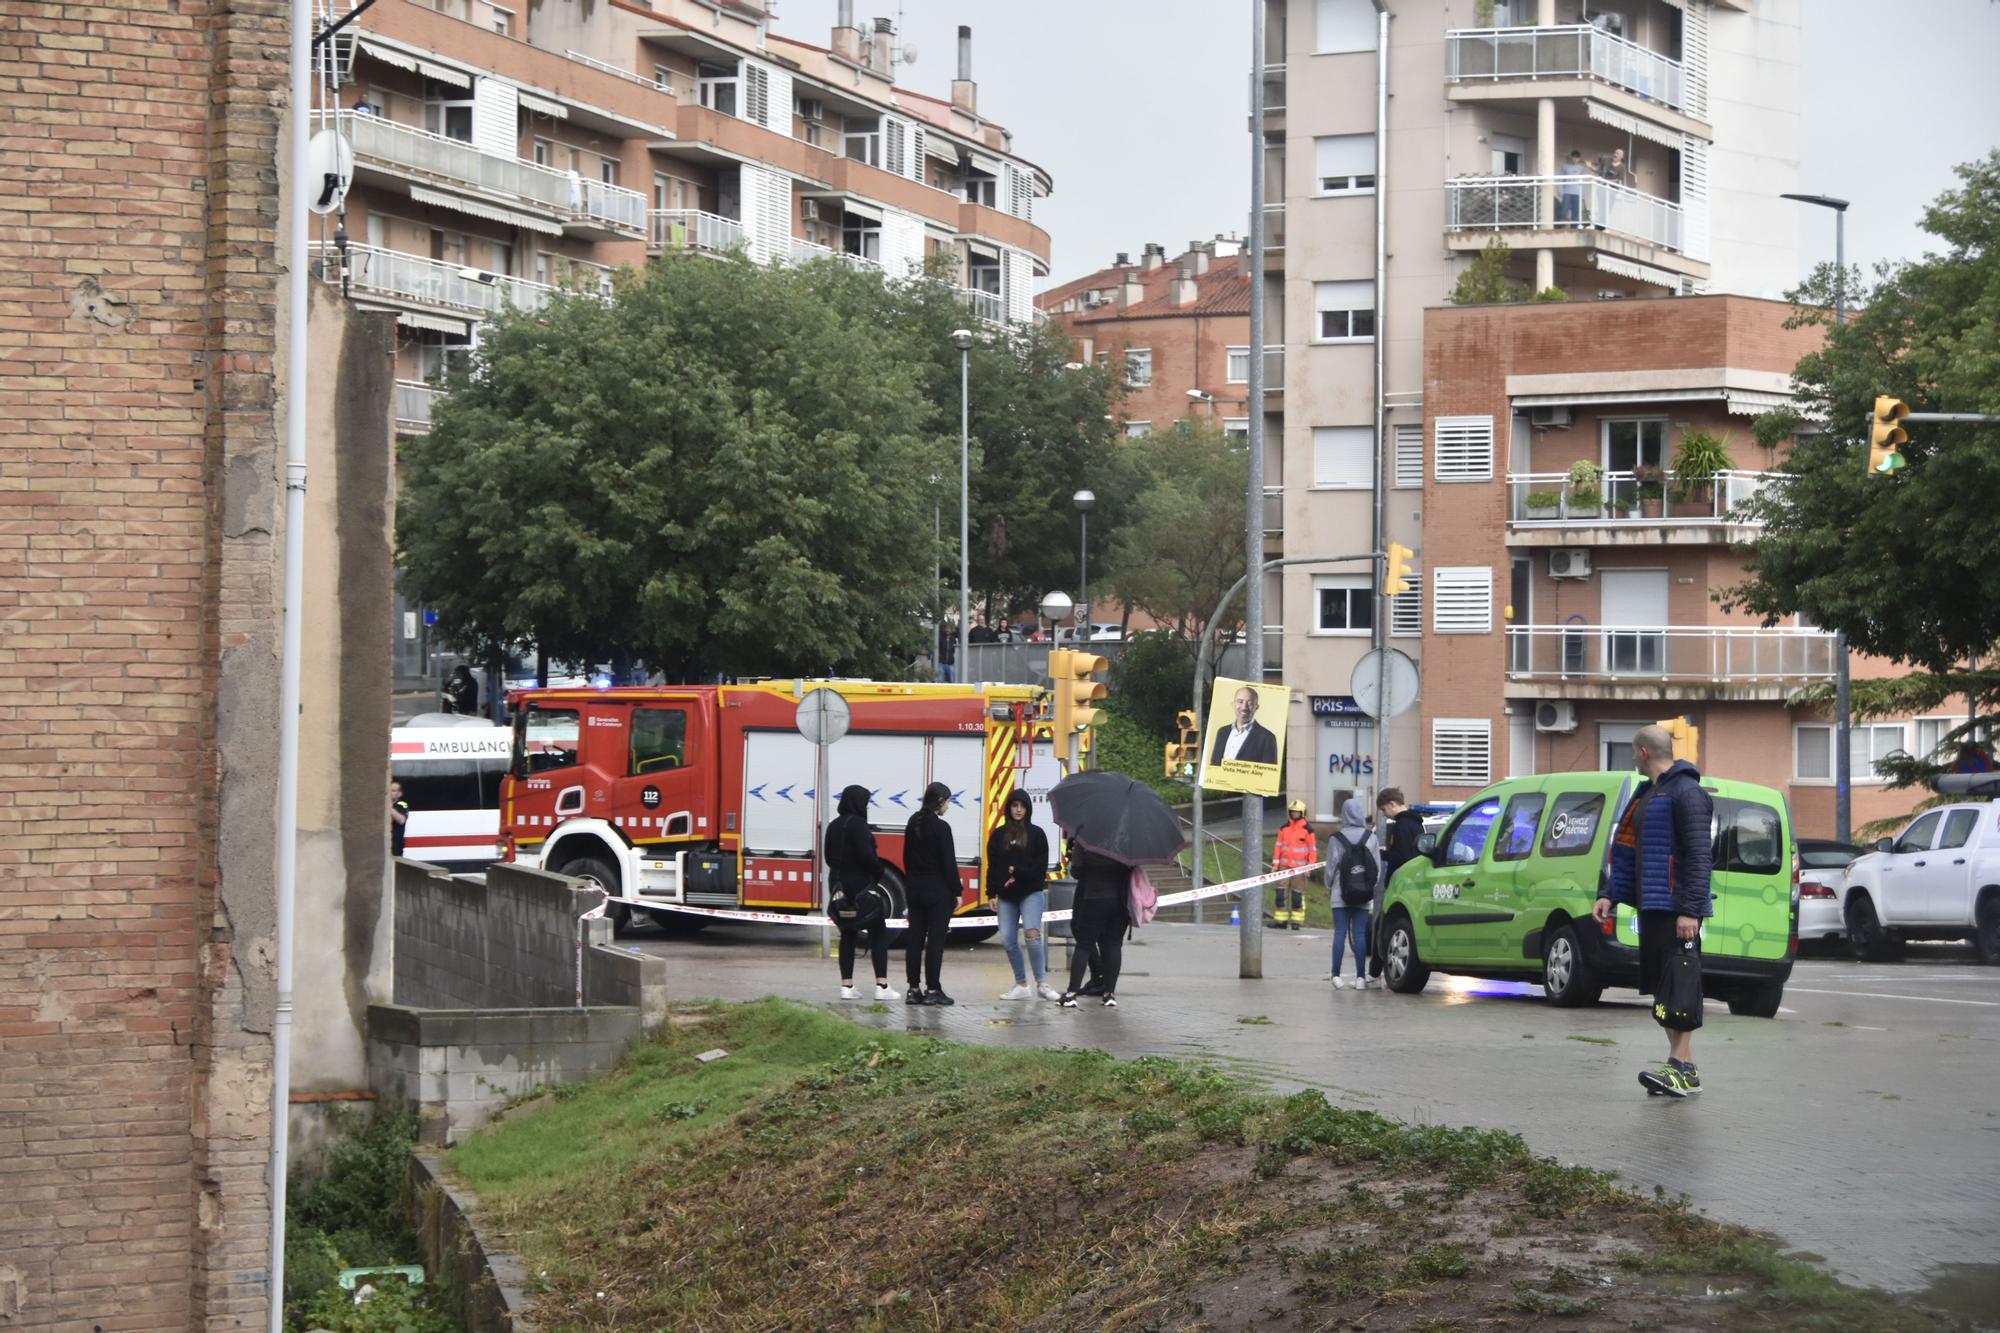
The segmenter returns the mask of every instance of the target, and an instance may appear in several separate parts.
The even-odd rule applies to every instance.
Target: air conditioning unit
[[[1567,405],[1548,405],[1530,408],[1530,425],[1537,429],[1566,429],[1573,424],[1573,408]]]
[[[797,101],[797,108],[799,116],[807,121],[820,122],[824,121],[824,104],[822,100],[814,98],[800,97]]]
[[[820,214],[818,201],[811,199],[804,199],[801,205],[803,219],[811,223],[819,220]]]
[[[1558,548],[1549,553],[1549,575],[1553,579],[1586,578],[1591,574],[1590,552],[1583,548]]]
[[[1575,703],[1568,701],[1543,701],[1536,704],[1535,712],[1535,728],[1538,733],[1573,733],[1579,728]]]

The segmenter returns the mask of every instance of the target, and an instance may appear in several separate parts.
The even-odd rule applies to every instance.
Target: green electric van
[[[1462,805],[1436,837],[1419,841],[1424,853],[1399,867],[1386,890],[1381,924],[1385,978],[1392,991],[1419,993],[1433,971],[1484,978],[1539,982],[1553,1002],[1567,1006],[1595,1003],[1606,986],[1638,987],[1639,959],[1635,912],[1621,904],[1610,924],[1593,920],[1593,903],[1608,887],[1611,843],[1618,821],[1640,781],[1635,773],[1581,772],[1511,779],[1492,786]],[[1797,891],[1793,875],[1794,843],[1788,806],[1780,792],[1750,783],[1703,778],[1714,804],[1712,893],[1715,913],[1703,925],[1704,992],[1738,1014],[1775,1017],[1796,951]]]

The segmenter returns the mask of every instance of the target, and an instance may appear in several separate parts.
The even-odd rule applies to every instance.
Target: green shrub
[[[1148,734],[1164,741],[1175,737],[1175,713],[1190,706],[1194,672],[1193,646],[1171,631],[1148,631],[1135,636],[1110,673],[1106,708],[1134,722]]]
[[[1188,800],[1189,788],[1166,779],[1164,775],[1164,742],[1149,735],[1137,723],[1115,712],[1101,711],[1093,730],[1091,767],[1123,773],[1143,781],[1170,802]]]

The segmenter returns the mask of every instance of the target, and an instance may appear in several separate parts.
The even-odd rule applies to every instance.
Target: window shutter
[[[1368,488],[1373,486],[1373,435],[1369,427],[1316,427],[1313,432],[1314,452],[1313,485],[1323,487]]]
[[[885,116],[881,121],[884,157],[883,162],[884,168],[892,174],[901,176],[906,174],[906,124],[899,119]]]
[[[1431,779],[1435,786],[1480,787],[1491,781],[1491,725],[1488,719],[1441,719],[1434,719],[1432,724]]]
[[[1423,428],[1420,423],[1395,426],[1394,447],[1394,487],[1399,488],[1422,488],[1424,474],[1424,453]]]
[[[924,164],[926,157],[926,138],[924,129],[920,126],[912,126],[908,162],[908,174],[911,179],[922,182],[924,178]]]
[[[1315,138],[1316,189],[1319,181],[1326,178],[1371,177],[1376,174],[1375,138],[1372,134],[1321,135]]]
[[[1407,591],[1390,597],[1390,619],[1391,635],[1398,637],[1415,637],[1421,635],[1423,619],[1423,581],[1419,572],[1413,570]]]
[[[1433,632],[1439,634],[1491,633],[1492,607],[1492,570],[1488,567],[1446,567],[1433,572]]]
[[[743,118],[759,125],[768,127],[770,120],[770,91],[768,71],[761,66],[746,61],[743,68]]]
[[[1435,420],[1435,477],[1440,483],[1491,481],[1494,474],[1494,419],[1491,415],[1440,417]]]

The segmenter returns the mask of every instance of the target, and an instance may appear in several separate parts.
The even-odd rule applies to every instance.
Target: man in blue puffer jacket
[[[1621,818],[1612,843],[1608,894],[1595,900],[1594,915],[1601,922],[1609,919],[1615,903],[1626,903],[1638,910],[1642,989],[1655,998],[1654,1016],[1668,1032],[1669,1057],[1663,1066],[1638,1075],[1648,1094],[1683,1098],[1701,1090],[1701,1079],[1691,1056],[1692,1031],[1701,1024],[1699,1001],[1690,1015],[1670,1016],[1666,1002],[1668,973],[1678,957],[1691,957],[1698,979],[1702,920],[1712,914],[1711,886],[1713,802],[1693,764],[1672,758],[1672,738],[1657,725],[1642,727],[1632,740],[1636,770],[1645,778]]]

